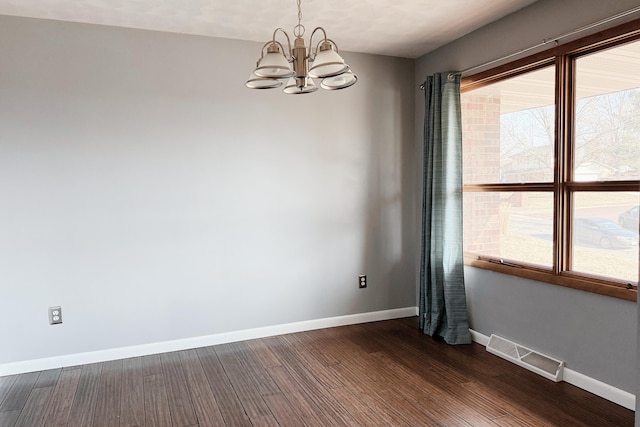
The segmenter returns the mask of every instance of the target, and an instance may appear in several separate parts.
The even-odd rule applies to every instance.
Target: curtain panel
[[[460,91],[460,75],[455,73],[439,73],[428,77],[424,83],[425,103],[424,138],[424,161],[421,258],[419,315],[421,332],[431,336],[441,336],[449,344],[471,344],[465,291],[462,232],[462,141]]]

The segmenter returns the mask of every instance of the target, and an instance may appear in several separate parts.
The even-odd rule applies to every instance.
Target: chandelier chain
[[[301,0],[297,0],[298,12],[298,23],[294,28],[294,36],[298,37],[302,37],[303,36],[305,32],[305,28],[301,23],[302,17],[301,4]]]

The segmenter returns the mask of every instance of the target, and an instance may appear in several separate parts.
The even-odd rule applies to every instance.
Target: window
[[[609,31],[610,40],[588,38],[574,42],[562,52],[544,53],[481,75],[463,79],[462,108],[463,130],[464,242],[466,264],[632,300],[636,299],[639,272],[638,233],[638,213],[640,202],[640,75],[640,29],[621,28]]]

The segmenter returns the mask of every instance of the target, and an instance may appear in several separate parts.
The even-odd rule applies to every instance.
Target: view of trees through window
[[[463,156],[465,251],[488,257],[532,264],[549,269],[553,268],[554,228],[554,192],[556,140],[556,136],[555,67],[552,65],[464,92],[461,97],[463,116]],[[640,197],[636,183],[640,176],[640,44],[636,41],[575,58],[575,109],[570,153],[572,157],[562,165],[568,169],[566,186],[571,204],[569,212],[571,231],[562,243],[571,249],[570,263],[564,267],[570,271],[638,283],[638,208]]]

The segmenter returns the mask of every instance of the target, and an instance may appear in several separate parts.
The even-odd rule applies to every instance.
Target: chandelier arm
[[[261,55],[259,59],[259,60],[263,58],[264,56],[264,50],[269,46],[275,42],[271,41],[267,41],[263,46],[261,50]]]
[[[339,53],[339,49],[336,43],[331,39],[325,38],[324,42],[325,41],[331,43],[335,48],[336,53]]]
[[[316,44],[315,53],[312,57],[310,54],[310,58],[312,61],[315,60],[316,55],[319,50],[321,44],[327,42],[331,44],[335,49],[336,53],[340,53],[337,44],[331,39],[329,39],[325,37],[325,38],[321,40]],[[310,44],[309,50],[311,51],[312,47]]]
[[[263,46],[261,51],[261,55],[259,59],[258,58],[258,62],[259,64],[260,60],[264,58],[265,49],[266,49],[274,44],[278,45],[283,51],[285,50],[284,46],[279,41],[275,40],[273,40],[266,42]]]
[[[323,41],[328,40],[326,32],[323,27],[316,27],[312,32],[309,41],[309,55],[308,55],[311,60],[314,60],[318,50],[318,47]],[[316,47],[315,52],[312,52],[312,48],[313,44],[312,42],[314,34],[318,31],[322,31],[324,38],[320,41]]]
[[[293,57],[291,53],[292,51],[290,38],[287,32],[283,29],[279,27],[274,30],[274,31],[272,39],[272,43],[278,43],[284,51],[284,48],[282,44],[276,41],[276,36],[279,30],[285,36],[287,40],[288,48],[287,52],[289,57]]]
[[[324,35],[324,39],[327,39],[327,35],[326,32],[323,27],[316,27],[312,32],[310,38],[310,45],[316,31],[322,31],[323,35]]]

